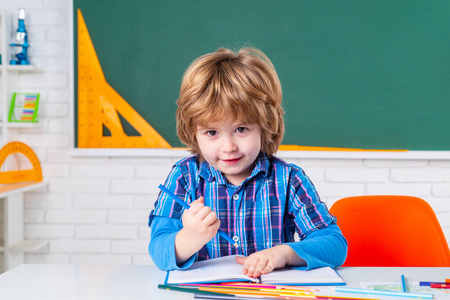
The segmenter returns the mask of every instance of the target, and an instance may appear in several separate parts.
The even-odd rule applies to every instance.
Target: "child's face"
[[[231,184],[238,185],[244,181],[251,173],[253,169],[255,161],[261,149],[261,127],[257,124],[246,124],[235,121],[228,121],[223,124],[219,123],[211,123],[206,126],[197,126],[196,137],[201,153],[207,162],[224,175]]]

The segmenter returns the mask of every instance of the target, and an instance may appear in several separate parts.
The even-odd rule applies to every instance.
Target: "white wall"
[[[25,238],[49,239],[49,246],[38,253],[26,253],[26,263],[75,263],[150,264],[151,260],[147,253],[147,247],[150,232],[147,226],[147,218],[156,197],[158,184],[163,182],[172,164],[182,157],[132,157],[72,156],[72,135],[73,117],[71,112],[73,100],[70,83],[71,77],[71,55],[70,10],[71,0],[0,0],[0,8],[16,14],[18,7],[25,7],[27,14],[26,26],[29,32],[31,62],[44,68],[42,73],[20,75],[20,86],[26,91],[37,91],[41,92],[40,116],[43,126],[37,129],[22,129],[18,138],[32,147],[39,157],[42,165],[45,180],[48,184],[46,189],[26,194],[25,201]],[[304,168],[316,185],[324,201],[330,205],[338,199],[346,196],[372,194],[403,194],[422,197],[429,202],[435,211],[447,238],[450,242],[450,160],[407,159],[326,159],[314,158],[306,159],[288,158],[288,161],[296,163]]]

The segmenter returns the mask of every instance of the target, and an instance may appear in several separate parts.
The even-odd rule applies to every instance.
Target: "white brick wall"
[[[147,218],[158,192],[158,184],[163,182],[173,163],[182,157],[83,157],[70,155],[73,120],[71,111],[72,107],[70,57],[71,50],[69,25],[71,0],[0,0],[0,8],[16,14],[18,7],[25,7],[28,16],[27,23],[31,43],[30,53],[31,61],[44,69],[42,73],[20,75],[20,87],[26,91],[37,91],[41,93],[40,115],[42,126],[36,130],[21,129],[17,138],[31,146],[41,160],[44,176],[48,184],[46,189],[26,194],[25,201],[25,234],[27,238],[49,239],[49,246],[36,253],[26,253],[26,263],[152,264],[147,252],[150,231],[147,225]],[[446,238],[450,242],[450,160],[333,159],[290,159],[286,159],[303,167],[315,184],[324,201],[330,206],[338,199],[346,196],[372,194],[403,194],[422,197],[432,205],[445,232]]]

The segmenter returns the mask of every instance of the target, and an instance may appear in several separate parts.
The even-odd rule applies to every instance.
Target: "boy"
[[[314,186],[301,168],[273,156],[281,143],[284,132],[281,85],[270,59],[258,49],[245,48],[236,53],[222,48],[212,53],[201,56],[190,65],[184,75],[177,104],[177,132],[180,139],[194,155],[177,162],[173,167],[164,185],[191,206],[185,210],[164,193],[160,193],[154,209],[150,214],[149,224],[152,228],[149,252],[157,266],[164,270],[188,268],[195,260],[201,260],[236,254],[238,250],[216,234],[219,228],[233,238],[239,245],[245,257],[238,257],[237,262],[243,265],[243,273],[254,278],[286,265],[295,266],[304,266],[308,269],[324,266],[337,267],[345,261],[347,244],[333,216],[329,214],[325,204],[321,202]],[[295,230],[302,241],[294,242]]]

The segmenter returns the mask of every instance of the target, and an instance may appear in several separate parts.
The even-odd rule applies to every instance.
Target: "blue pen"
[[[182,205],[185,209],[189,209],[190,207],[187,203],[182,200],[169,190],[167,188],[160,184],[159,186],[159,190],[160,189],[167,194],[174,200],[179,204]],[[239,244],[235,241],[229,236],[226,233],[219,229],[218,232],[218,234],[228,241],[230,244],[239,249]]]
[[[404,275],[401,275],[402,290],[403,292],[407,292],[406,280]]]

